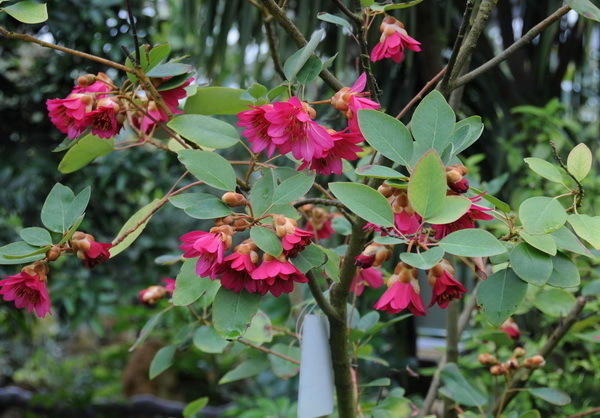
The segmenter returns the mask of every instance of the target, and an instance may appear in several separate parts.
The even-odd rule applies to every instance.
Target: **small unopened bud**
[[[448,181],[454,183],[460,181],[463,177],[458,171],[454,170],[451,170],[446,173],[447,182]]]
[[[380,185],[377,191],[385,197],[387,198],[393,195],[394,191],[394,189],[390,186],[384,183],[385,184]]]
[[[508,370],[515,370],[519,368],[519,364],[517,359],[515,358],[510,358],[510,359],[503,363],[505,368]]]
[[[151,305],[156,303],[162,298],[166,297],[167,293],[166,289],[162,286],[151,286],[139,292],[139,298],[143,303]]]
[[[483,353],[478,356],[478,361],[483,365],[493,365],[498,363],[498,361],[495,356],[489,353]]]
[[[518,347],[513,350],[513,352],[514,356],[518,358],[526,355],[526,351],[525,349],[521,347]]]
[[[223,203],[230,207],[236,207],[243,206],[247,204],[247,201],[245,197],[241,194],[233,192],[228,192],[223,195],[221,199]]]
[[[304,102],[302,102],[302,104],[304,111],[306,111],[310,118],[313,119],[316,117],[316,112],[308,103]]]
[[[95,76],[91,74],[86,74],[77,78],[77,84],[81,87],[88,87],[92,85],[96,80]]]
[[[46,257],[47,261],[54,261],[58,259],[61,253],[61,250],[59,246],[53,245],[50,250],[49,249],[46,253]]]
[[[543,356],[539,355],[535,355],[533,356],[525,359],[524,362],[525,367],[531,368],[532,369],[536,369],[545,365],[545,360]]]
[[[116,99],[110,97],[107,97],[100,99],[97,104],[97,108],[106,107],[112,108],[115,114],[116,114],[120,111],[120,107]]]
[[[497,376],[502,375],[507,373],[507,370],[501,365],[498,364],[493,366],[490,369],[490,373],[495,376]]]

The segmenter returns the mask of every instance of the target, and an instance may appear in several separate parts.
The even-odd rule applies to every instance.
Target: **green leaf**
[[[250,237],[259,248],[265,252],[270,254],[276,257],[280,255],[283,250],[281,240],[275,233],[272,229],[265,227],[260,226],[256,226],[250,229]]]
[[[334,217],[332,221],[332,228],[333,228],[335,232],[341,235],[346,236],[350,235],[352,231],[352,226],[350,222],[347,218],[343,217]]]
[[[254,183],[249,195],[249,200],[254,211],[255,216],[261,216],[265,214],[266,210],[270,208],[272,205],[273,196],[275,187],[275,183],[272,169],[265,169],[262,170],[263,176]]]
[[[168,62],[163,64],[158,65],[150,70],[146,75],[152,78],[161,78],[177,76],[181,74],[188,73],[193,69],[191,65],[179,63]]]
[[[130,347],[128,351],[131,352],[146,340],[152,331],[156,326],[159,322],[165,312],[164,310],[159,312],[148,320],[140,331],[139,335],[134,344]]]
[[[219,199],[210,194],[200,193],[187,193],[170,197],[169,201],[175,206],[182,209],[191,217],[198,219],[213,219],[226,216],[234,212]]]
[[[522,203],[519,209],[519,217],[527,233],[534,234],[547,234],[557,230],[564,225],[567,219],[567,214],[565,210],[558,200],[547,197],[542,196],[538,197],[533,197],[526,200]]]
[[[564,0],[568,5],[579,14],[587,18],[595,21],[600,22],[600,9],[589,0]]]
[[[573,263],[569,257],[559,252],[555,257],[552,258],[553,270],[547,284],[554,287],[567,288],[576,287],[580,285],[580,274],[577,266]]]
[[[175,117],[166,125],[183,137],[202,147],[206,147],[214,149],[225,149],[234,146],[240,139],[237,129],[229,124],[209,116],[189,114]]]
[[[308,174],[304,172],[300,172],[282,181],[279,185],[275,187],[272,200],[272,205],[279,205],[289,203],[305,195],[313,185],[315,174]]]
[[[542,177],[556,183],[562,183],[562,177],[557,167],[545,160],[538,158],[531,157],[529,158],[525,158],[524,160],[528,165],[530,169]]]
[[[527,232],[523,230],[518,234],[523,240],[533,247],[547,254],[552,255],[556,255],[557,251],[557,246],[554,238],[550,235],[532,235],[527,233]]]
[[[478,389],[470,384],[460,371],[457,365],[453,363],[449,363],[442,369],[440,377],[444,385],[440,388],[440,392],[445,396],[456,402],[456,403],[468,406],[484,406],[487,402],[487,396]]]
[[[75,195],[71,189],[59,183],[58,183],[52,188],[45,201],[41,213],[41,221],[50,231],[55,232],[63,233],[67,231],[74,221],[71,217],[69,212],[71,205],[75,199]]]
[[[202,326],[197,328],[193,336],[193,345],[201,351],[205,353],[222,353],[229,344],[229,342],[223,339],[217,332],[213,327],[207,326]]]
[[[573,232],[571,232],[567,227],[563,227],[555,231],[551,235],[555,241],[558,248],[572,252],[577,254],[584,255],[590,257],[594,257],[591,253],[583,244]]]
[[[571,400],[568,394],[558,389],[551,388],[545,387],[539,388],[531,388],[527,389],[530,394],[543,400],[554,405],[563,406],[569,404]],[[567,3],[571,3],[568,0]]]
[[[250,294],[244,291],[236,293],[222,287],[217,292],[213,305],[213,323],[216,330],[223,338],[232,339],[242,336],[250,324],[253,317],[257,312],[261,298],[261,294]]]
[[[404,166],[408,166],[412,155],[412,139],[410,133],[404,124],[396,119],[382,112],[370,109],[361,109],[358,113],[358,120],[361,132],[369,144],[376,150],[384,156]]]
[[[176,345],[171,345],[162,348],[157,352],[152,361],[150,365],[149,372],[149,378],[153,379],[169,368],[170,368],[173,362],[174,355],[176,351],[177,347]]]
[[[128,219],[119,232],[113,243],[120,237],[134,228],[136,228],[133,232],[129,233],[122,241],[114,246],[110,248],[111,259],[129,247],[138,237],[143,231],[151,218],[150,214],[158,205],[161,201],[161,199],[156,199],[140,209]],[[148,216],[149,216],[141,225],[137,226],[137,225]]]
[[[443,204],[442,205],[443,209],[433,216],[425,219],[429,224],[447,224],[455,221],[462,217],[471,208],[472,201],[463,196],[454,196],[444,196]]]
[[[322,12],[321,12],[317,14],[317,18],[323,21],[327,22],[346,28],[349,32],[353,32],[353,28],[351,24],[346,19],[328,13]]]
[[[408,185],[408,198],[414,210],[422,217],[426,219],[430,218],[439,213],[442,209],[445,201],[447,186],[445,170],[443,165],[439,157],[435,151],[430,150],[418,161],[411,175]]]
[[[155,67],[162,61],[167,58],[171,50],[171,45],[167,42],[165,42],[152,47],[148,53],[148,61],[144,69],[145,71],[149,71],[151,69]]]
[[[442,239],[439,244],[443,250],[451,254],[468,257],[482,257],[496,255],[506,252],[506,248],[490,233],[484,230],[476,229],[465,229],[453,232]]]
[[[218,384],[223,384],[239,380],[258,375],[260,373],[268,369],[270,364],[266,357],[261,356],[252,358],[241,363],[233,369],[228,371],[219,381]]]
[[[444,250],[440,247],[433,247],[429,249],[429,250],[417,253],[400,253],[400,260],[416,268],[422,269],[424,270],[429,269],[439,263],[444,255]]]
[[[567,160],[567,167],[569,171],[578,181],[582,181],[588,174],[592,166],[593,157],[591,152],[589,148],[584,144],[580,142],[569,154]]]
[[[23,264],[45,258],[45,251],[38,254],[33,254],[41,250],[38,247],[30,245],[22,240],[17,242],[11,243],[4,246],[0,247],[0,265],[8,265]],[[25,256],[21,258],[15,258],[19,256]]]
[[[310,56],[308,60],[296,75],[296,79],[301,85],[306,85],[316,79],[323,68],[323,63],[318,57],[314,56]]]
[[[600,250],[600,216],[596,216],[592,217],[584,214],[569,214],[567,220],[573,229],[578,236],[593,246],[596,250]]]
[[[187,98],[184,108],[185,114],[218,115],[234,115],[243,111],[250,110],[249,105],[253,105],[254,101],[245,100],[241,99],[241,95],[246,91],[241,89],[215,86],[199,88],[195,94]]]
[[[483,132],[484,126],[479,116],[473,116],[455,123],[454,130],[448,141],[453,146],[453,150],[452,154],[453,156],[457,155],[469,147],[475,142],[477,141]]]
[[[582,289],[582,295],[585,296],[599,296],[600,294],[600,279],[596,279],[587,283]]]
[[[297,51],[285,61],[283,69],[287,80],[291,83],[293,82],[297,75],[313,54],[319,43],[325,31],[322,29],[313,33],[310,40],[307,45]]]
[[[363,184],[346,182],[329,183],[329,188],[338,200],[339,200],[351,211],[368,222],[384,227],[392,227],[394,224],[394,216],[390,205],[386,198],[375,190]]]
[[[370,8],[375,11],[387,11],[397,9],[401,9],[411,7],[416,5],[422,2],[424,0],[414,0],[410,1],[396,4],[377,5],[372,5]]]
[[[485,200],[491,203],[497,208],[502,211],[506,213],[510,213],[511,210],[509,205],[497,198],[487,193],[484,194],[484,192],[476,188],[472,187],[470,187],[471,191],[472,191],[477,194],[482,196]]]
[[[45,229],[37,227],[23,228],[19,233],[20,236],[27,244],[38,247],[43,246],[52,245],[52,238],[49,232]]]
[[[194,417],[209,403],[209,398],[206,396],[197,399],[187,404],[183,411],[183,418]]]
[[[176,278],[175,288],[172,299],[173,306],[186,306],[191,304],[198,300],[207,290],[211,283],[211,279],[201,277],[196,274],[196,269],[197,259],[185,259],[182,265],[179,273]]]
[[[390,378],[380,378],[364,384],[360,384],[359,387],[377,387],[390,386],[391,382]]]
[[[244,334],[244,338],[253,342],[261,344],[267,342],[271,342],[273,338],[273,328],[269,316],[262,311],[258,310],[257,314],[253,317],[249,327]]]
[[[434,90],[426,96],[416,108],[411,120],[411,131],[416,141],[428,147],[434,149],[441,154],[449,143],[449,138],[453,134],[455,127],[455,115],[452,109],[448,104],[442,94],[438,91]]]
[[[294,265],[305,275],[309,270],[313,268],[322,266],[326,260],[326,256],[320,247],[312,243],[302,251],[297,254],[296,257],[291,260]]]
[[[254,98],[257,99],[264,97],[267,95],[268,91],[267,87],[264,86],[258,83],[253,83],[247,90],[248,94]]]
[[[477,294],[477,300],[478,304],[482,305],[484,317],[494,326],[498,327],[515,312],[524,300],[527,292],[527,283],[520,279],[510,267],[499,271],[493,274],[480,284]]]
[[[35,24],[45,22],[48,18],[47,9],[46,4],[41,4],[31,1],[23,1],[7,6],[3,9],[5,12],[20,22],[28,24]]]
[[[270,101],[274,101],[273,100],[281,95],[289,93],[288,92],[288,87],[290,87],[286,84],[282,84],[270,90],[267,95],[267,99]]]
[[[562,289],[554,288],[549,288],[536,295],[535,299],[533,301],[533,305],[545,314],[554,317],[566,317],[576,302],[575,296],[572,294]]]
[[[88,165],[97,158],[110,154],[113,150],[114,142],[113,138],[105,139],[89,134],[83,137],[72,147],[66,153],[59,164],[58,169],[62,173],[66,174],[74,172]]]
[[[360,167],[355,170],[355,173],[360,176],[369,177],[381,178],[386,179],[403,179],[408,180],[407,176],[391,168],[383,166],[377,165],[366,165]]]
[[[209,151],[191,150],[188,149],[177,152],[180,161],[197,179],[205,182],[206,184],[221,190],[234,191],[236,187],[236,179],[234,170],[230,163],[220,155]]]
[[[325,254],[326,258],[326,262],[320,268],[326,276],[335,282],[339,282],[340,266],[340,261],[341,257],[337,253],[330,249],[317,245]]]
[[[298,374],[300,367],[299,365],[269,353],[268,358],[271,365],[271,369],[276,376],[282,379],[288,379]],[[299,361],[301,355],[300,348],[286,344],[279,343],[272,346],[271,349],[275,352],[279,353]]]
[[[522,242],[515,246],[511,252],[509,258],[510,264],[514,272],[523,280],[537,286],[542,286],[547,282],[551,275],[553,270],[553,265],[552,258],[548,255],[534,248],[526,243]]]

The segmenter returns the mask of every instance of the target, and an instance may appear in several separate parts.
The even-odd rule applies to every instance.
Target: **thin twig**
[[[334,320],[338,322],[342,322],[342,320],[337,312],[329,302],[328,302],[320,288],[312,271],[307,271],[306,276],[308,279],[308,285],[311,292],[316,302],[319,307],[327,316],[330,320]]]
[[[127,8],[128,16],[135,49],[134,60],[132,61],[136,67],[140,65],[140,50],[139,41],[137,33],[135,20],[132,9],[130,0],[125,0]]]
[[[567,212],[573,211],[577,213],[576,209],[580,207],[582,201],[585,194],[585,191],[581,183],[570,171],[563,161],[559,154],[554,141],[549,141],[554,158],[558,162],[561,167],[575,182],[577,184],[578,190],[576,193],[577,195],[575,201],[574,206],[568,209],[567,208]]]
[[[266,33],[272,60],[273,62],[274,68],[278,75],[284,80],[286,80],[286,76],[281,61],[278,51],[277,41],[277,37],[275,31],[273,27],[273,23],[270,16],[264,18],[264,25]]]
[[[354,13],[349,9],[347,7],[343,2],[342,0],[332,0],[337,6],[340,11],[352,20],[355,24],[356,25],[361,25],[364,23],[362,18],[356,14]]]
[[[242,338],[238,338],[236,341],[255,349],[278,357],[297,365],[301,365],[299,361],[281,353],[277,352],[265,347],[258,345],[255,344]]]
[[[346,209],[346,206],[342,203],[340,201],[320,198],[307,198],[296,202],[292,205],[296,208],[299,208],[305,205],[310,204],[315,204],[327,206],[333,206],[337,207],[341,209]]]
[[[522,37],[492,59],[463,76],[458,78],[452,85],[452,89],[455,89],[471,81],[477,77],[498,65],[512,55],[519,49],[530,42],[544,30],[571,10],[570,6],[563,6],[558,9],[551,15],[532,28]]]
[[[425,94],[435,86],[447,70],[448,67],[446,66],[435,76],[430,80],[426,84],[409,102],[400,112],[395,118],[399,120],[402,119],[409,110],[419,101],[423,98]]]

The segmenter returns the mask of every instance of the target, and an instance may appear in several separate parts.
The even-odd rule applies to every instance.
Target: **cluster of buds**
[[[525,349],[521,347],[518,347],[513,350],[513,355],[508,360],[501,362],[493,355],[489,353],[483,353],[478,356],[478,361],[485,366],[491,366],[489,370],[492,375],[497,376],[503,375],[508,376],[512,376],[515,372],[521,368],[526,368],[532,370],[542,367],[545,363],[545,359],[540,355],[535,355],[524,359],[526,353]]]
[[[87,267],[92,268],[110,258],[110,254],[109,250],[113,244],[96,242],[92,235],[77,231],[73,235],[70,241],[71,248],[78,258],[84,261],[84,263]]]
[[[378,267],[391,258],[392,252],[392,247],[388,245],[381,244],[374,242],[365,247],[362,253],[358,256],[356,258],[355,262],[358,267],[365,269],[371,267]]]
[[[448,187],[453,191],[460,194],[466,193],[469,189],[469,183],[465,177],[468,172],[467,168],[461,164],[454,164],[446,167],[446,179]]]
[[[165,284],[163,285],[154,285],[142,290],[137,294],[141,302],[145,304],[150,305],[156,304],[160,300],[166,298],[168,295],[173,293],[175,288],[175,280],[171,278],[166,278],[162,280]]]
[[[325,209],[308,204],[301,207],[301,211],[305,217],[307,221],[305,225],[305,230],[312,233],[314,238],[319,239],[327,239],[335,232],[332,227],[332,220],[335,215],[332,213],[326,211]]]

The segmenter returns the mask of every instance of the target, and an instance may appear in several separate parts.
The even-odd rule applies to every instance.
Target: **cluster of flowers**
[[[364,140],[358,126],[357,113],[359,109],[379,109],[379,104],[365,97],[366,74],[362,74],[353,86],[343,88],[331,98],[330,103],[348,119],[348,128],[338,132],[320,125],[313,120],[316,116],[316,112],[308,103],[300,101],[297,97],[291,97],[287,102],[277,102],[260,106],[251,106],[250,110],[240,112],[238,126],[244,128],[242,134],[251,144],[252,151],[256,153],[265,151],[270,158],[277,150],[280,154],[291,153],[293,157],[302,162],[298,170],[308,168],[322,174],[342,174],[342,160],[354,160],[358,158],[357,153],[363,150],[358,144]]]
[[[91,129],[91,133],[102,138],[110,138],[118,134],[126,120],[141,134],[151,134],[158,123],[170,120],[167,113],[157,105],[155,101],[147,99],[146,95],[141,94],[134,97],[121,93],[110,78],[102,72],[96,75],[88,74],[82,76],[77,79],[77,84],[65,99],[48,99],[46,103],[50,118],[53,124],[70,139],[78,138],[86,129]],[[184,84],[172,89],[158,91],[164,103],[171,113],[182,113],[177,108],[180,99],[186,96],[185,87],[194,80],[190,78]],[[154,86],[158,88],[169,78],[152,79]]]
[[[50,305],[50,299],[47,287],[47,282],[49,271],[49,263],[59,258],[62,253],[69,252],[76,254],[78,258],[82,260],[87,267],[92,268],[110,257],[109,249],[113,244],[95,242],[94,236],[77,231],[73,235],[69,243],[61,246],[55,245],[46,253],[46,257],[22,268],[21,272],[12,276],[3,275],[7,278],[0,280],[0,294],[5,301],[14,301],[16,308],[26,308],[30,313],[34,311],[38,317],[44,317],[51,312]]]
[[[524,358],[526,354],[526,350],[522,347],[518,347],[513,350],[512,356],[507,360],[501,363],[493,354],[487,353],[483,353],[478,356],[478,361],[485,366],[491,366],[489,370],[492,375],[497,376],[503,375],[510,376],[514,375],[515,372],[521,368],[525,368],[530,370],[534,370],[544,366],[545,365],[545,361],[544,357],[538,354],[530,357]]]

